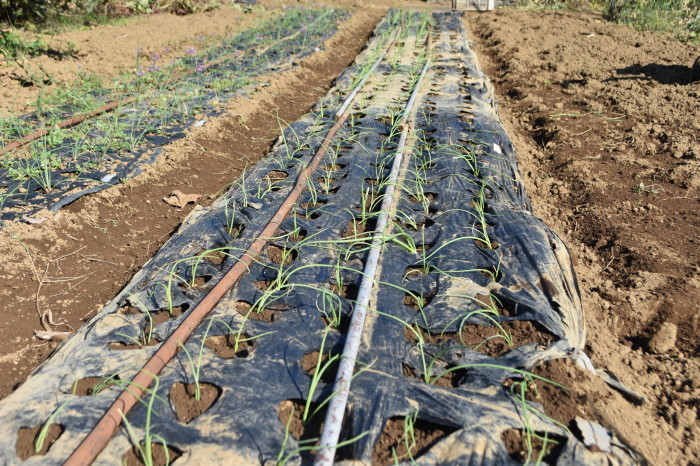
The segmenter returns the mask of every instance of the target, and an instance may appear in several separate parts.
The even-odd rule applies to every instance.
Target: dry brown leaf
[[[181,209],[186,205],[190,203],[196,203],[202,196],[198,194],[185,194],[178,190],[174,190],[167,196],[163,198],[163,201],[172,206]]]

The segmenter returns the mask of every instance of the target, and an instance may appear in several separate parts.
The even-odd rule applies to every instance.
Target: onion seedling
[[[64,409],[67,404],[75,398],[75,395],[71,395],[53,411],[51,415],[47,419],[37,435],[35,439],[34,445],[34,449],[35,453],[39,453],[43,449],[44,443],[48,435],[50,428],[58,414]]]
[[[159,386],[159,378],[153,374],[154,380],[154,387],[151,389],[144,388],[145,392],[151,395],[146,405],[146,417],[145,421],[143,442],[140,441],[133,427],[120,409],[119,412],[121,416],[129,437],[139,453],[141,459],[146,466],[153,466],[153,453],[152,449],[154,440],[160,442],[163,448],[166,462],[166,466],[170,463],[170,454],[165,439],[158,434],[151,433],[151,420],[153,411],[153,404],[156,399],[163,400],[156,396]]]

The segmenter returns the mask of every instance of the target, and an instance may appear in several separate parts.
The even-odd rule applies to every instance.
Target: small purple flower
[[[202,64],[197,64],[195,68],[196,72],[200,73],[204,71],[206,69],[204,65]]]
[[[194,55],[198,52],[197,51],[196,47],[186,47],[185,49],[185,53],[189,55]]]
[[[160,71],[160,67],[154,62],[152,62],[149,67],[148,66],[147,72],[151,73],[155,72]]]
[[[306,34],[307,33],[307,29],[306,27],[302,27],[300,30],[300,31],[302,34]]]
[[[136,76],[143,76],[147,73],[139,66],[135,72]]]
[[[167,53],[171,52],[172,50],[172,48],[168,46],[166,46],[162,48],[162,52]]]
[[[206,38],[202,35],[198,35],[197,37],[196,35],[196,39],[200,41],[204,41],[205,39]]]
[[[150,56],[151,60],[155,62],[159,60],[160,59],[160,55],[156,52],[151,52],[149,56]]]
[[[261,40],[263,39],[263,36],[259,34],[259,35],[256,36],[256,40],[260,41]]]

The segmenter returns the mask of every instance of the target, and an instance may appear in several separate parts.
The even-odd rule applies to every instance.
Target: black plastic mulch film
[[[86,377],[130,379],[156,347],[135,345],[148,339],[148,318],[136,308],[160,316],[171,307],[185,313],[154,326],[149,345],[165,338],[232,264],[274,213],[333,122],[332,117],[365,64],[371,63],[402,23],[406,29],[360,93],[352,116],[341,129],[294,214],[285,220],[277,237],[185,345],[195,362],[202,355],[200,381],[218,387],[219,397],[209,409],[185,425],[177,419],[169,392],[176,383],[192,383],[192,368],[183,350],[159,376],[150,429],[181,455],[175,464],[255,464],[289,457],[289,464],[309,463],[313,457],[309,452],[298,453],[298,439],[287,435],[279,413],[286,402],[307,400],[311,380],[301,361],[325,342],[324,353],[342,351],[343,330],[327,330],[331,301],[323,299],[338,291],[344,321],[352,309],[353,290],[359,285],[366,246],[352,241],[354,220],[360,220],[363,195],[378,189],[387,173],[399,138],[390,125],[406,102],[420,68],[426,42],[420,14],[390,12],[354,65],[341,74],[334,88],[310,113],[288,127],[270,155],[252,169],[212,208],[196,209],[179,231],[103,311],[74,335],[15,392],[0,404],[0,440],[7,464],[19,463],[14,451],[19,429],[43,425],[50,418],[64,430],[45,456],[31,456],[24,464],[59,464],[80,442],[119,393],[116,384],[88,397],[70,394],[75,381]],[[370,464],[374,447],[388,420],[410,416],[441,427],[445,435],[414,460],[419,464],[514,464],[500,436],[507,429],[529,429],[558,442],[560,464],[635,464],[634,457],[614,436],[610,453],[593,452],[569,431],[535,412],[543,407],[528,401],[524,405],[503,382],[531,368],[544,361],[574,356],[584,343],[581,302],[565,244],[532,214],[517,171],[512,145],[497,119],[488,80],[479,70],[457,13],[434,13],[431,19],[431,62],[416,105],[412,143],[396,225],[387,235],[396,239],[385,244],[369,316],[349,400],[342,441],[365,434],[342,450],[342,456]],[[456,332],[463,326],[494,328],[494,322],[533,321],[551,343],[530,342],[493,357],[470,345],[425,343],[431,379],[450,368],[472,364],[467,370],[455,371],[450,384],[427,383],[418,346],[406,324],[420,333]],[[116,464],[133,445],[122,427],[94,464]],[[212,339],[229,338],[233,331],[248,339],[235,354],[212,351]],[[143,439],[148,407],[137,404],[128,417],[129,426]],[[316,404],[330,398],[334,384],[321,381],[311,397]],[[501,311],[490,314],[483,310],[491,295]],[[422,248],[412,251],[398,243],[410,244],[407,235]]]
[[[196,114],[200,118],[221,115],[224,110],[220,104],[249,89],[244,83],[253,83],[263,75],[293,67],[301,59],[311,54],[336,32],[339,22],[347,18],[347,12],[340,10],[306,9],[292,9],[256,28],[223,40],[219,46],[203,50],[178,60],[183,69],[195,70],[198,65],[214,62],[209,68],[189,74],[185,78],[164,84],[164,89],[171,92],[180,86],[184,92],[165,103],[156,95],[127,105],[120,109],[80,124],[87,132],[80,140],[59,138],[51,134],[33,143],[33,150],[43,153],[36,159],[16,159],[11,155],[0,161],[0,221],[33,215],[42,208],[48,208],[54,212],[81,197],[108,188],[140,173],[145,164],[153,163],[162,152],[160,147],[186,136],[185,131],[197,123]],[[59,121],[87,112],[71,106],[63,106],[41,115],[34,113],[19,117],[23,124],[19,133],[10,127],[3,129],[3,139],[15,140],[35,129],[41,129],[49,121]],[[132,152],[114,144],[114,137],[103,130],[100,121],[116,119],[129,135],[135,148]],[[95,101],[94,108],[115,98],[108,89],[88,97]],[[118,100],[139,96],[137,88],[134,93],[119,96]],[[199,90],[191,96],[184,86]],[[32,173],[24,178],[13,174],[13,170],[20,174]],[[48,184],[51,188],[49,193],[43,187]],[[269,48],[266,40],[273,41]]]

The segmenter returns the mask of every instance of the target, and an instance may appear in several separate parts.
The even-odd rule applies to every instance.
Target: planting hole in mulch
[[[356,300],[359,290],[358,286],[354,284],[343,284],[339,290],[337,283],[331,283],[329,286],[331,291],[335,294],[341,297],[351,300]]]
[[[281,313],[286,311],[286,309],[265,308],[251,312],[252,304],[246,301],[237,301],[235,305],[236,311],[243,316],[258,321],[266,322],[270,323],[275,321]]]
[[[200,400],[196,400],[196,384],[192,383],[186,384],[182,382],[178,382],[173,385],[170,391],[170,401],[173,408],[179,421],[186,424],[205,412],[218,400],[222,392],[221,388],[213,384],[204,382],[199,382]]]
[[[424,197],[428,202],[429,203],[433,203],[437,197],[437,195],[433,193],[424,193]],[[423,199],[419,199],[418,197],[413,195],[409,195],[408,197],[409,201],[413,204],[423,204]]]
[[[277,230],[274,236],[278,238],[287,235],[286,239],[292,242],[297,242],[302,240],[306,238],[308,231],[297,227],[293,232],[286,232],[282,230]]]
[[[316,414],[304,423],[302,419],[306,401],[299,399],[282,400],[278,408],[278,417],[284,429],[289,425],[289,433],[298,441],[311,440],[320,438],[326,414],[326,407],[321,408]],[[352,459],[352,445],[348,445],[337,450],[335,457],[335,462]],[[312,459],[316,452],[315,450],[301,452],[302,460],[307,461]],[[347,438],[346,425],[347,416],[345,416],[339,441],[341,442]],[[309,408],[309,417],[318,407],[318,403],[312,402]]]
[[[522,464],[538,463],[544,446],[546,451],[541,459],[543,463],[551,464],[555,465],[567,439],[549,434],[546,446],[544,444],[542,432],[531,436],[531,450],[528,452],[527,434],[520,429],[508,429],[503,432],[501,436],[510,457],[515,461]]]
[[[53,444],[58,440],[65,430],[64,426],[57,424],[51,424],[48,429],[46,436],[38,452],[36,449],[36,439],[44,427],[44,424],[30,428],[20,428],[17,435],[16,452],[17,456],[23,461],[33,456],[40,455],[45,455],[50,449]]]
[[[246,228],[244,224],[239,224],[241,225],[234,225],[229,229],[227,226],[227,229],[232,240],[235,239],[239,238],[239,237],[245,229]]]
[[[162,342],[157,339],[153,337],[147,342],[143,343],[132,343],[114,342],[108,343],[109,349],[114,350],[120,351],[125,350],[136,350],[145,348],[155,346]]]
[[[413,223],[408,223],[398,220],[395,221],[400,225],[402,229],[407,230],[416,231],[420,231],[428,228],[435,224],[435,221],[427,217],[425,217],[420,219]]]
[[[324,172],[336,171],[345,167],[347,165],[345,164],[331,163],[333,164],[327,164],[319,168],[317,171]]]
[[[220,249],[216,248],[216,250],[208,250],[202,249],[196,254],[201,257],[201,258],[214,265],[221,265],[230,255],[230,250],[226,249]]]
[[[295,250],[284,249],[274,245],[270,244],[267,249],[267,255],[270,261],[277,265],[288,265],[292,263],[298,256],[298,252]]]
[[[473,239],[474,242],[479,248],[489,250],[495,250],[499,248],[501,244],[497,242],[492,240],[488,239],[488,242],[486,239],[482,240],[478,239]]]
[[[294,217],[309,220],[315,220],[319,218],[324,212],[319,209],[314,210],[310,209],[300,209],[294,213]]]
[[[202,287],[208,283],[214,277],[211,275],[204,275],[195,277],[193,281],[179,283],[178,286],[181,290],[186,291],[194,288],[198,288]]]
[[[405,293],[403,300],[403,304],[408,307],[415,311],[419,311],[429,304],[435,296],[437,290],[433,290],[428,293]]]
[[[450,426],[440,425],[417,418],[413,424],[413,433],[405,431],[405,417],[394,417],[387,421],[382,433],[374,447],[372,455],[372,465],[389,465],[395,463],[394,451],[399,462],[416,459],[443,438],[458,430]]]
[[[492,267],[486,267],[479,271],[480,274],[493,281],[497,283],[504,277],[500,270],[495,267],[491,266]]]
[[[309,418],[304,424],[303,417],[306,401],[299,399],[283,400],[278,407],[278,416],[280,421],[285,428],[289,424],[289,433],[298,441],[319,438],[322,430],[326,409],[322,409],[312,417],[310,417],[314,410],[318,407],[318,403],[312,402],[309,407],[308,414]]]
[[[231,334],[227,335],[217,335],[206,338],[205,342],[205,346],[215,353],[219,357],[224,359],[239,358],[246,358],[251,355],[255,347],[255,340],[250,340],[249,336],[245,334],[241,335],[236,347],[236,343],[237,334]]]
[[[358,243],[370,241],[373,232],[376,225],[376,217],[367,219],[364,223],[361,221],[356,219],[349,221],[343,232],[342,237],[344,239],[349,239],[358,241]],[[354,244],[353,247],[358,248],[362,248],[364,244]]]
[[[180,306],[173,306],[171,310],[167,308],[161,309],[150,313],[152,324],[154,326],[163,323],[167,322],[170,320],[178,317],[188,310],[190,306],[188,303],[184,303]]]
[[[336,327],[335,325],[331,326],[331,320],[326,316],[322,314],[321,319],[325,327],[331,327],[331,329],[335,330],[345,335],[349,330],[350,323],[351,321],[351,317],[341,313],[339,325]]]
[[[441,366],[436,364],[431,367],[432,372],[429,375],[429,383],[442,387],[453,388],[457,388],[466,375],[468,370],[462,368],[447,371],[454,366]],[[425,377],[420,375],[420,373],[413,367],[408,364],[402,362],[402,372],[404,376],[425,382]]]
[[[286,179],[289,175],[285,172],[276,170],[273,170],[266,174],[263,178],[263,180],[269,183],[274,183],[274,182]]]
[[[178,317],[189,309],[190,305],[188,303],[184,303],[180,306],[173,306],[171,310],[167,308],[157,309],[159,310],[150,312],[151,318],[155,321],[157,318],[159,324],[168,320],[168,319]],[[127,305],[120,308],[118,312],[125,315],[134,315],[145,314],[145,311],[133,306]],[[162,316],[159,314],[166,314],[166,316]]]
[[[335,178],[324,177],[320,177],[316,179],[316,181],[319,185],[322,191],[326,194],[333,192],[331,187],[339,180]],[[335,189],[337,190],[337,186]]]
[[[188,303],[184,303],[180,306],[173,306],[171,310],[167,308],[159,309],[159,310],[147,313],[135,307],[127,305],[119,309],[119,313],[127,315],[143,315],[144,333],[149,334],[157,324],[161,324],[178,317],[188,310],[190,306]]]
[[[319,351],[314,351],[303,355],[301,362],[301,366],[305,373],[311,377],[315,375],[318,362]],[[337,372],[339,360],[336,360],[324,371],[320,378],[323,383],[329,384],[334,382]],[[329,353],[324,353],[321,359],[321,369],[323,369],[330,357]]]
[[[405,280],[419,276],[424,276],[430,273],[432,269],[429,265],[418,264],[418,265],[410,266],[406,267],[404,274]]]
[[[413,329],[419,332],[426,343],[443,346],[464,346],[492,357],[499,357],[515,348],[534,342],[542,346],[547,346],[558,338],[536,322],[526,321],[508,321],[500,324],[511,338],[513,345],[509,345],[502,332],[496,325],[464,324],[459,332],[431,333],[418,326],[406,327],[404,331],[404,337],[413,344],[418,343],[418,339]]]
[[[151,443],[151,455],[150,462],[144,461],[141,456],[139,449],[135,446],[130,449],[121,457],[121,466],[144,466],[145,464],[149,464],[153,466],[164,466],[168,464],[172,464],[183,454],[179,450],[168,445],[164,449],[164,445],[160,443]],[[141,447],[143,450],[144,446],[142,443]]]
[[[366,198],[364,202],[364,207],[362,201],[354,205],[353,209],[360,211],[365,210],[365,213],[371,212],[373,213],[377,213],[381,211],[382,202],[379,200],[384,198],[384,194],[379,195],[373,191],[375,190],[366,191]]]
[[[312,210],[324,206],[328,203],[324,201],[317,200],[316,202],[311,202],[309,201],[300,203],[299,206],[300,208],[306,210],[304,211]]]
[[[115,382],[120,380],[119,375],[108,377],[85,377],[74,382],[71,388],[71,393],[77,396],[91,396],[96,395],[113,386]]]

